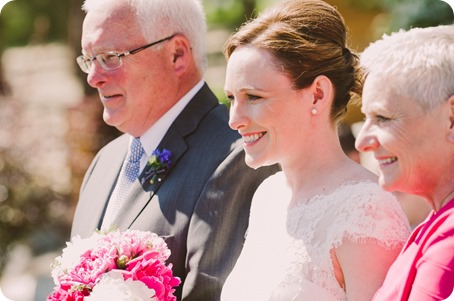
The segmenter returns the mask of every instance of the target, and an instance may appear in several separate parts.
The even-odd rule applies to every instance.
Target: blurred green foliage
[[[370,0],[366,1],[362,0],[344,0],[349,4],[360,8],[374,10],[381,10],[389,14],[388,24],[385,27],[388,33],[394,31],[401,29],[408,29],[414,27],[424,27],[435,26],[445,24],[454,24],[454,13],[451,7],[446,2],[439,0]]]
[[[26,44],[54,41],[66,41],[71,32],[80,32],[80,26],[75,26],[82,21],[72,22],[74,15],[73,10],[79,10],[83,0],[14,0],[5,5],[0,16],[0,51],[6,47],[28,45]],[[366,9],[379,9],[390,13],[389,26],[389,31],[394,31],[402,28],[434,26],[440,24],[452,24],[454,20],[454,15],[450,5],[440,0],[342,0],[350,5]],[[203,4],[207,13],[207,21],[210,26],[226,27],[233,30],[246,20],[254,16],[259,11],[273,2],[273,0],[204,0]]]
[[[233,30],[237,28],[239,24],[243,23],[253,12],[246,12],[246,10],[241,3],[242,2],[236,1],[225,2],[222,4],[217,4],[212,1],[205,1],[204,5],[207,15],[207,23],[212,27],[225,27],[229,29]]]
[[[67,28],[69,11],[69,5],[70,1],[52,0],[14,0],[5,5],[0,16],[0,43],[0,47],[22,46],[31,43],[41,43],[57,41],[65,41],[68,32]]]
[[[416,1],[412,0],[398,1],[385,0],[382,5],[386,5],[386,9],[390,11],[390,29],[392,32],[401,28],[408,29],[412,27],[426,27],[444,24],[454,24],[454,13],[451,7],[446,2],[439,0],[422,0]]]

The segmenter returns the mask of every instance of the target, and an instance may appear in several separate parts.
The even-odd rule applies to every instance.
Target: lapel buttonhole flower
[[[169,168],[170,167],[172,154],[171,151],[164,148],[163,150],[156,149],[148,160],[143,179],[141,183],[148,182],[153,185],[156,181],[161,181],[162,177]]]

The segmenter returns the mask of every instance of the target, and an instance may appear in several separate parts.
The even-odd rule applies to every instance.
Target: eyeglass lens
[[[120,54],[115,52],[108,52],[97,54],[96,56],[87,58],[82,55],[77,57],[76,61],[83,72],[88,73],[92,65],[94,60],[97,60],[103,69],[108,70],[113,70],[118,68],[122,66],[122,61],[121,57],[123,56],[132,55],[137,53],[145,49],[168,40],[172,39],[176,34],[172,35],[162,39],[126,52]]]
[[[122,63],[121,61],[121,57],[116,53],[102,53],[97,55],[93,58],[89,58],[87,59],[82,56],[77,57],[77,62],[82,71],[88,73],[95,59],[98,61],[102,68],[106,70],[112,70],[120,67]]]

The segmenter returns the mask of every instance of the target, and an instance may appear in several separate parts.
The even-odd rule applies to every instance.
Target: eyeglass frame
[[[178,34],[174,34],[159,40],[139,47],[122,53],[120,53],[113,51],[103,52],[96,55],[92,57],[90,56],[87,57],[83,55],[78,56],[76,59],[77,64],[83,72],[88,74],[92,65],[94,60],[98,60],[99,64],[103,69],[108,71],[115,70],[119,68],[123,65],[121,58],[126,56],[135,54],[150,47],[171,39]],[[97,58],[103,55],[108,55],[106,54],[115,56],[118,58],[119,64],[117,67],[111,68],[107,67],[102,59]]]

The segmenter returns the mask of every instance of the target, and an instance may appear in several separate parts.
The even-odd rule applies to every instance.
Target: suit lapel
[[[146,171],[147,166],[133,185],[130,196],[127,204],[114,222],[116,224],[121,228],[130,228],[134,222],[151,200],[172,170],[177,163],[179,159],[186,151],[188,147],[183,138],[178,133],[173,125],[172,125],[160,144],[159,149],[166,148],[172,152],[171,163],[169,168],[164,175],[160,178],[161,180],[156,181],[152,184],[149,182],[143,184],[143,187],[140,183],[143,176]]]
[[[188,149],[185,137],[195,131],[203,118],[207,114],[218,104],[218,100],[205,83],[201,89],[188,104],[170,127],[157,148],[163,150],[164,148],[169,150],[172,154],[170,167],[161,178],[161,180],[153,183],[145,182],[142,187],[140,182],[144,175],[148,166],[146,166],[132,188],[130,197],[128,203],[114,222],[120,229],[125,228],[130,228],[135,221],[149,203],[170,174],[180,159]]]
[[[94,161],[96,165],[89,177],[86,185],[82,191],[80,206],[84,206],[79,211],[85,215],[83,218],[84,223],[80,225],[80,229],[76,229],[78,234],[88,236],[92,234],[93,229],[99,229],[101,225],[101,221],[106,205],[115,186],[122,165],[127,152],[129,135],[123,135],[108,146],[98,155],[98,159]]]

